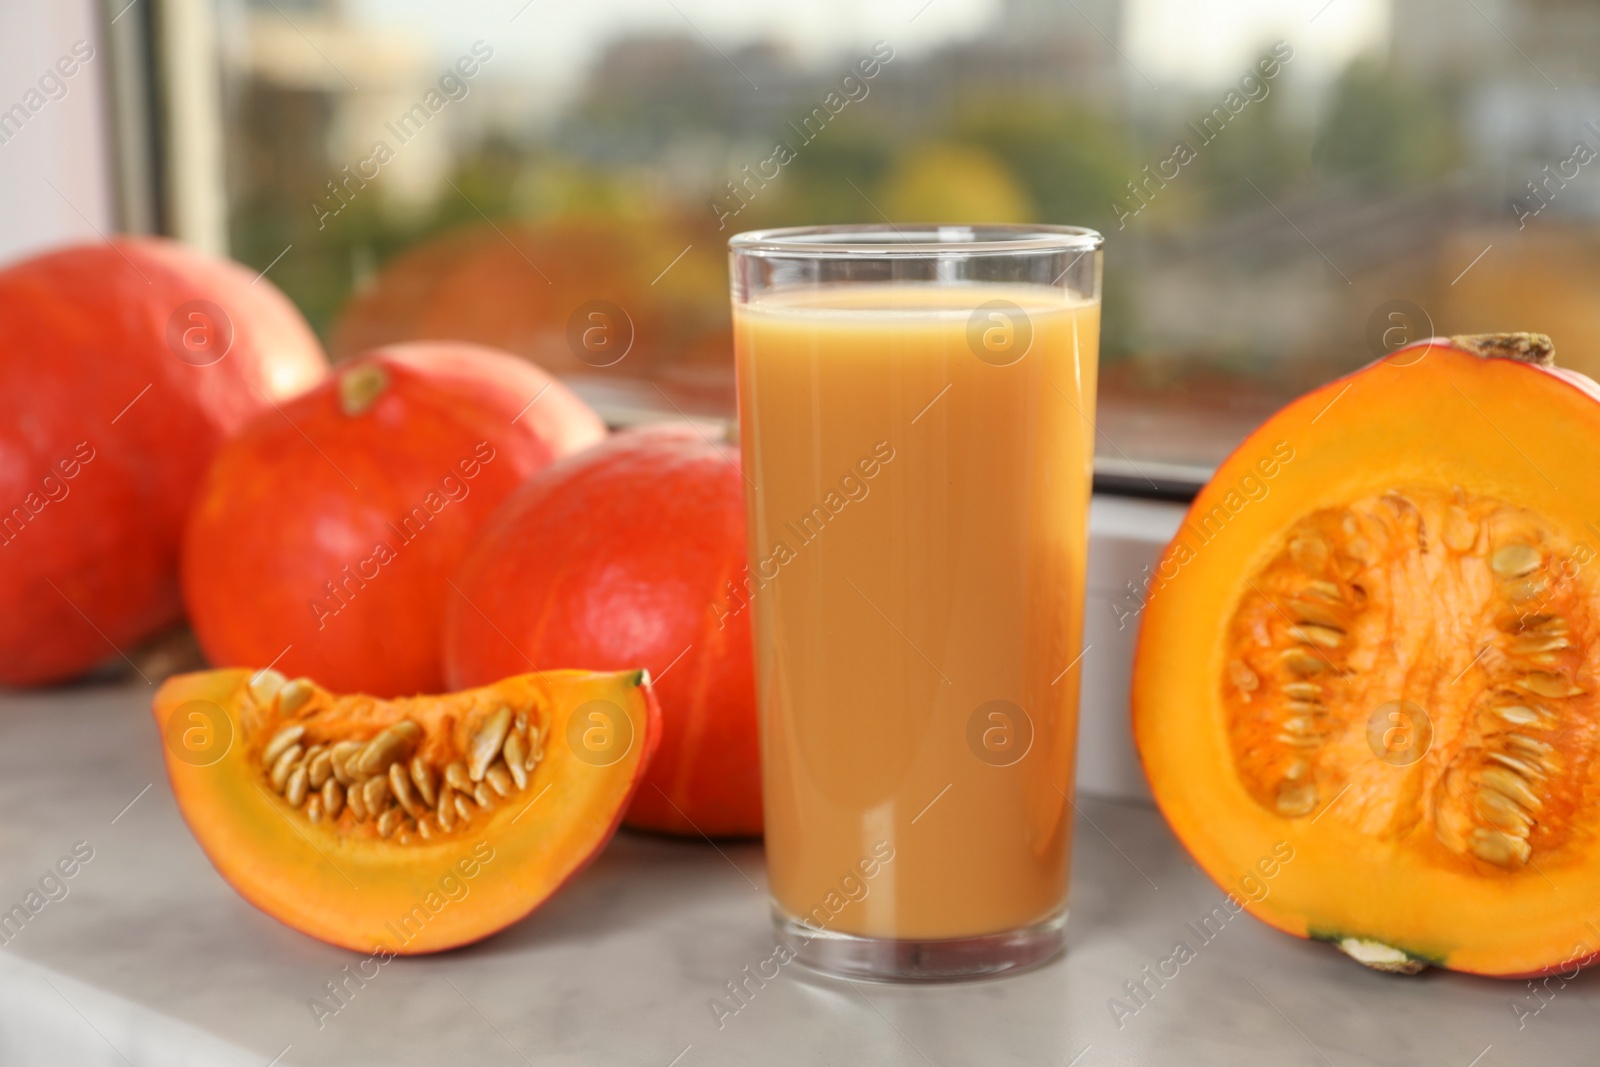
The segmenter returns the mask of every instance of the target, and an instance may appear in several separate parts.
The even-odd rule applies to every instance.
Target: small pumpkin
[[[212,663],[225,666],[268,664],[339,690],[394,696],[441,689],[440,628],[449,579],[482,523],[524,478],[556,458],[604,438],[604,423],[575,394],[534,366],[505,353],[459,342],[420,342],[385,348],[343,365],[325,386],[253,422],[219,453],[199,494],[186,531],[182,569],[185,602],[201,646]]]
[[[728,309],[722,257],[686,249],[690,244],[706,250],[718,244],[669,220],[580,214],[503,227],[481,225],[453,230],[409,248],[384,265],[377,277],[342,310],[330,343],[336,356],[418,338],[452,337],[513,351],[558,375],[652,375],[675,360],[680,350],[726,325]],[[722,349],[722,362],[731,365],[731,349]]]
[[[0,393],[16,404],[0,432],[0,684],[23,685],[65,680],[125,650],[179,617],[178,554],[184,517],[208,463],[223,439],[256,414],[311,387],[327,374],[321,347],[300,314],[270,282],[239,266],[163,240],[122,238],[43,254],[0,271]]]
[[[288,679],[275,670],[216,670],[176,676],[162,684],[151,709],[165,740],[166,767],[180,811],[216,870],[249,902],[297,931],[356,952],[407,955],[433,952],[479,940],[528,915],[581,870],[609,841],[659,739],[659,714],[643,673],[601,674],[568,670],[512,677],[472,691],[388,701],[334,694],[304,678]]]
[[[749,614],[745,604],[744,486],[737,453],[685,425],[631,430],[538,472],[500,508],[463,563],[448,600],[445,631],[446,676],[454,686],[474,685],[512,671],[560,664],[605,671],[643,665],[652,670],[663,709],[663,745],[626,817],[631,827],[699,836],[757,835],[762,829],[759,752]]]
[[[1247,439],[1204,487],[1150,579],[1134,671],[1133,731],[1156,802],[1202,868],[1256,916],[1288,933],[1332,942],[1364,964],[1411,972],[1429,964],[1498,977],[1566,971],[1600,954],[1587,905],[1600,894],[1600,564],[1600,485],[1586,466],[1600,439],[1600,385],[1554,366],[1548,338],[1521,334],[1434,339],[1404,348],[1287,406]]]

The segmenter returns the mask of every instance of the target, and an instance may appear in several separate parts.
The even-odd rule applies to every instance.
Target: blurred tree
[[[1011,223],[1030,221],[1036,213],[1031,200],[1004,162],[983,147],[950,142],[926,142],[906,151],[882,180],[875,202],[894,221],[967,222]]]
[[[1194,165],[1201,201],[1196,210],[1197,218],[1170,220],[1179,223],[1224,216],[1238,210],[1259,207],[1259,195],[1247,184],[1246,179],[1270,195],[1303,181],[1311,167],[1312,132],[1294,118],[1284,83],[1267,82],[1270,91],[1266,97],[1252,102],[1211,142],[1202,146],[1191,140],[1200,150]]]
[[[951,119],[952,137],[987,149],[1007,165],[1034,204],[1036,221],[1092,226],[1104,230],[1116,219],[1109,205],[1136,168],[1127,138],[1115,116],[1057,99],[987,96],[964,104]]]
[[[1370,58],[1353,62],[1340,77],[1317,129],[1311,155],[1315,169],[1324,175],[1349,179],[1371,187],[1390,188],[1439,178],[1465,161],[1451,88],[1445,84],[1421,85],[1405,77],[1393,63],[1386,64]]]

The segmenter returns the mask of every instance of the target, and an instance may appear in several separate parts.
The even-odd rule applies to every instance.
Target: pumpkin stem
[[[1554,365],[1554,344],[1547,335],[1527,332],[1464,335],[1454,336],[1449,339],[1457,347],[1486,359],[1503,358],[1547,367]]]
[[[379,364],[365,363],[352,368],[341,376],[339,383],[340,409],[348,416],[358,415],[370,408],[379,396],[388,387],[389,378],[386,372]]]

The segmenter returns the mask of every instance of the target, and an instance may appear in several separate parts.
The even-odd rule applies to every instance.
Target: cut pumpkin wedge
[[[181,812],[212,864],[243,897],[279,921],[318,939],[359,952],[426,954],[479,940],[528,915],[598,854],[611,837],[641,779],[660,736],[659,710],[644,672],[557,671],[523,675],[458,693],[397,699],[333,695],[306,679],[287,679],[276,671],[216,670],[173,677],[158,690],[152,709],[164,736],[168,772]]]

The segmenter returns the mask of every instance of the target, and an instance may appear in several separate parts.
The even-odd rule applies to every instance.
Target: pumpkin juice
[[[749,579],[718,612],[754,612],[764,765],[766,842],[772,893],[780,911],[814,928],[876,938],[936,940],[1012,931],[1059,917],[1066,889],[1085,548],[1099,307],[1043,285],[861,284],[779,292],[734,308],[750,558]]]

